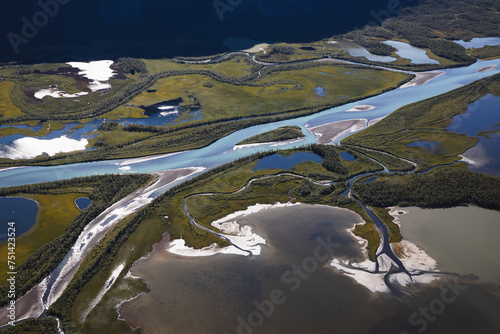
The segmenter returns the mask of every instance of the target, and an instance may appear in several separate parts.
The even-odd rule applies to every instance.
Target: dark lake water
[[[477,136],[479,132],[490,130],[500,130],[500,98],[492,94],[488,94],[488,95],[475,102],[470,104],[467,113],[455,116],[452,122],[448,127],[447,130],[459,133],[463,133],[469,136]]]
[[[92,202],[93,201],[88,198],[84,197],[81,197],[77,199],[76,198],[75,203],[80,210],[82,210],[88,207]]]
[[[356,156],[355,158],[352,154],[345,152],[341,152],[340,154],[341,158],[347,161],[354,161],[356,160]]]
[[[0,198],[0,211],[2,214],[0,218],[0,224],[1,228],[0,233],[0,242],[8,239],[8,222],[15,222],[15,235],[18,237],[29,230],[35,223],[38,209],[37,203],[35,201],[23,198]]]
[[[467,112],[461,115],[455,116],[451,124],[447,129],[454,132],[461,133],[479,138],[479,142],[475,146],[464,153],[465,157],[471,160],[470,169],[476,171],[496,175],[500,175],[500,155],[497,153],[500,152],[500,132],[488,132],[487,137],[478,135],[481,131],[500,130],[500,97],[490,94],[469,105]]]
[[[323,159],[319,156],[313,153],[307,152],[297,152],[288,157],[286,157],[280,154],[274,154],[263,158],[258,161],[256,166],[254,168],[254,172],[262,169],[289,169],[298,164],[304,161],[312,161],[321,164]]]
[[[144,333],[228,333],[300,334],[307,333],[324,334],[341,333],[386,334],[418,333],[422,328],[423,317],[417,313],[413,323],[408,320],[412,314],[438,300],[447,285],[420,285],[417,293],[402,300],[386,295],[371,293],[346,275],[331,269],[328,261],[316,260],[315,253],[322,257],[325,253],[316,253],[319,238],[328,239],[336,245],[333,249],[333,256],[359,259],[361,255],[359,244],[346,230],[360,219],[350,211],[324,206],[300,205],[292,207],[272,209],[237,218],[238,223],[251,226],[252,230],[266,239],[261,255],[250,258],[242,256],[221,254],[207,257],[183,257],[166,252],[168,237],[155,246],[151,254],[135,263],[131,274],[141,276],[152,291],[122,305],[120,314],[134,326],[142,326]],[[474,328],[482,328],[484,333],[495,333],[500,321],[498,317],[498,287],[494,284],[487,287],[469,285],[452,304],[446,304],[446,311],[427,323],[429,333],[475,333]],[[268,302],[276,291],[280,292],[277,304],[272,305]]]
[[[56,62],[76,60],[115,59],[122,56],[151,58],[180,56],[203,56],[251,46],[260,42],[305,42],[317,40],[346,32],[370,22],[376,22],[381,10],[387,10],[388,0],[357,0],[349,1],[311,0],[252,0],[232,1],[186,0],[182,1],[164,0],[111,0],[59,1],[65,4],[52,9],[51,15],[44,21],[39,18],[38,25],[26,28],[23,19],[32,24],[37,13],[43,13],[38,0],[20,0],[10,2],[0,15],[0,35],[4,36],[0,42],[0,62],[16,61],[29,62]],[[405,6],[415,4],[410,0],[399,0],[398,5]],[[12,44],[6,36],[10,33],[17,35]],[[14,52],[13,44],[17,45],[18,53]]]

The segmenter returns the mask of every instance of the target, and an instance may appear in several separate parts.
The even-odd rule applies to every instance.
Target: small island
[[[239,145],[245,145],[263,143],[276,142],[285,141],[304,138],[305,136],[301,131],[300,127],[296,126],[283,126],[283,127],[250,137],[236,144]]]

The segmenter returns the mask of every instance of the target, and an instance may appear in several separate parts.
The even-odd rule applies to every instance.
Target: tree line
[[[386,176],[380,176],[377,180],[367,183],[356,183],[353,189],[362,201],[368,205],[377,207],[402,206],[417,206],[425,208],[442,208],[472,204],[488,209],[500,210],[500,177],[470,171],[465,169],[453,168],[440,168],[426,174],[413,174],[409,176],[400,176],[396,175]]]
[[[152,178],[146,174],[131,174],[129,175],[110,175],[86,177],[60,181],[4,188],[0,188],[0,196],[18,195],[23,193],[30,194],[46,194],[66,188],[75,187],[93,187],[93,191],[88,195],[92,202],[89,207],[81,211],[70,223],[63,233],[54,240],[40,248],[28,257],[26,261],[17,267],[16,286],[18,295],[21,296],[27,292],[55,269],[76,241],[84,227],[112,204],[143,185]],[[8,284],[3,283],[0,287],[0,306],[6,305],[9,301],[7,297]]]

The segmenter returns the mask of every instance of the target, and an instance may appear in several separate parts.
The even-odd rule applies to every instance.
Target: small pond
[[[340,154],[341,158],[347,161],[355,161],[357,158],[351,154],[346,152],[341,152]]]
[[[9,227],[8,222],[15,222],[15,237],[18,237],[29,230],[35,223],[38,210],[37,202],[25,198],[9,197],[2,197],[0,200],[0,223],[1,227],[0,234],[0,241],[5,241],[8,237]]]
[[[379,176],[373,176],[368,179],[361,182],[362,183],[369,183],[374,181],[379,178],[377,177]]]
[[[321,157],[313,153],[307,152],[298,152],[286,157],[280,154],[274,154],[263,158],[258,161],[256,166],[254,168],[254,172],[262,169],[289,169],[296,165],[297,165],[304,161],[312,161],[321,164],[323,160]]]
[[[93,201],[88,198],[84,197],[79,197],[81,198],[77,198],[75,201],[76,206],[81,210],[86,209],[92,202]]]
[[[327,95],[327,91],[323,88],[321,86],[317,86],[315,89],[315,94],[321,97],[323,97]]]

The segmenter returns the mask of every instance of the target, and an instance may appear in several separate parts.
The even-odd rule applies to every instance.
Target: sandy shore
[[[125,166],[133,164],[140,163],[147,161],[158,159],[162,158],[179,154],[180,152],[174,152],[176,153],[171,153],[154,155],[136,158],[132,158],[119,163],[120,166]],[[186,152],[188,151],[184,151],[182,152]]]
[[[431,271],[438,272],[437,267],[437,262],[424,251],[424,250],[408,240],[402,240],[401,242],[391,244],[393,251],[398,257],[411,275],[411,277],[404,273],[395,274],[390,276],[390,281],[403,286],[416,283],[429,283],[439,278],[436,274],[423,274],[424,271]],[[381,292],[386,293],[390,291],[384,280],[386,273],[390,270],[392,266],[398,266],[391,259],[384,254],[377,256],[379,267],[379,272],[375,273],[375,263],[367,259],[362,262],[356,263],[343,259],[335,259],[331,262],[331,266],[341,271],[372,292]],[[406,213],[400,207],[391,207],[389,214],[394,217],[395,224],[400,225],[399,216]],[[362,246],[363,252],[366,257],[366,242],[365,240],[355,236]],[[353,235],[352,229],[348,231]],[[381,250],[379,246],[377,253]]]
[[[368,126],[371,126],[375,124],[380,121],[386,117],[388,116],[384,116],[382,117],[376,118],[371,120],[368,122]]]
[[[476,71],[477,73],[484,72],[492,70],[498,66],[499,65],[490,65],[479,69]]]
[[[321,144],[330,144],[337,138],[345,133],[359,131],[367,126],[367,119],[353,119],[349,120],[346,120],[329,123],[322,125],[314,127],[308,129],[311,133],[317,137],[317,142]]]
[[[361,111],[369,111],[375,109],[376,107],[372,105],[358,105],[352,108],[347,110],[348,112]]]
[[[306,137],[303,137],[295,139],[280,141],[268,142],[258,143],[246,144],[238,145],[234,145],[233,150],[260,146],[265,145],[269,145],[269,147],[274,147],[291,144],[300,142],[306,139],[304,138]]]
[[[400,88],[405,88],[423,85],[428,83],[431,80],[445,73],[444,71],[431,71],[433,72],[429,72],[417,73],[415,74],[415,78],[413,79],[409,82],[401,86]]]
[[[21,168],[25,168],[25,166],[20,166],[18,167],[0,167],[0,172],[6,171],[9,170],[17,169]]]
[[[193,167],[153,173],[159,177],[153,184],[141,188],[122,199],[111,206],[88,224],[82,232],[74,246],[65,257],[64,266],[62,262],[58,268],[60,273],[52,283],[50,291],[46,291],[47,282],[49,281],[50,275],[25,295],[20,298],[16,301],[16,320],[37,317],[42,313],[45,307],[42,305],[41,296],[46,292],[48,307],[56,300],[57,300],[73,277],[87,254],[109,229],[124,218],[151,202],[154,198],[153,193],[159,189],[173,182],[183,179],[204,169],[200,167]],[[0,326],[5,326],[8,322],[6,306],[0,310]]]

